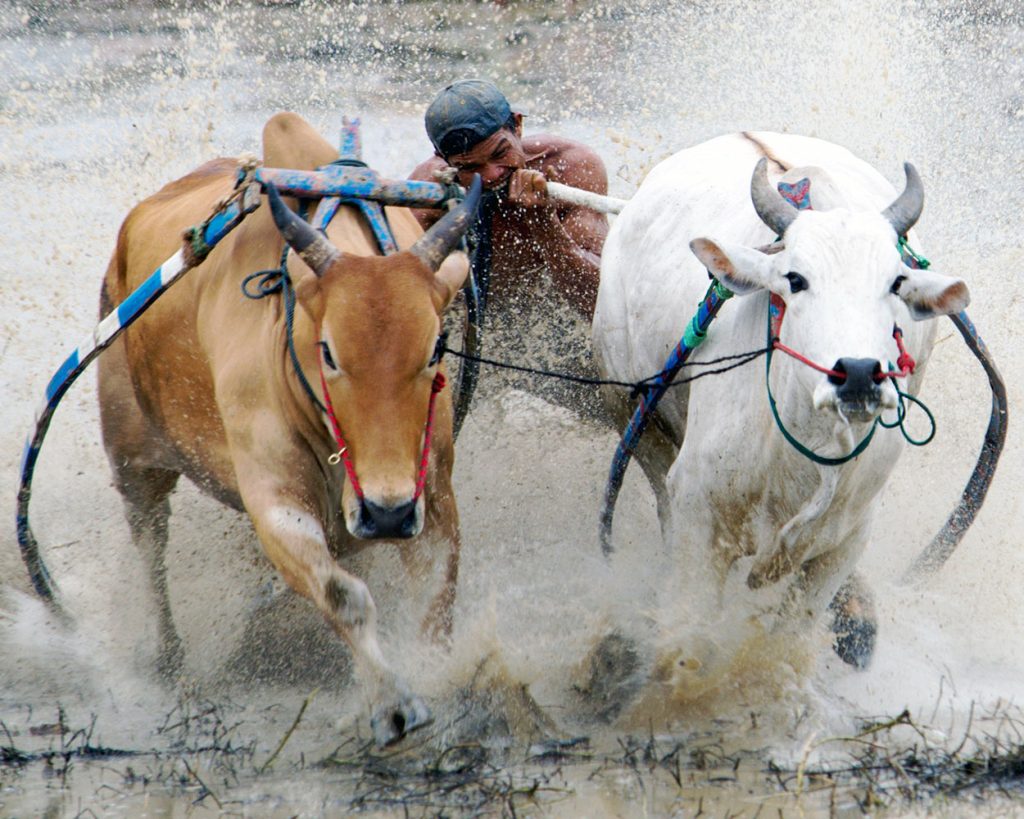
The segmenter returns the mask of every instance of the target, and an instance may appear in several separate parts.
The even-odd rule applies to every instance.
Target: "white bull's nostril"
[[[839,358],[833,366],[833,372],[841,375],[830,374],[828,378],[830,382],[836,385],[839,400],[844,402],[851,401],[857,402],[866,400],[878,395],[878,385],[883,378],[883,371],[880,363],[877,359],[865,358]]]

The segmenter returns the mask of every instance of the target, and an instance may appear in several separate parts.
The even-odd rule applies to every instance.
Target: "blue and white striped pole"
[[[158,268],[114,310],[104,318],[67,358],[52,377],[36,412],[34,430],[27,438],[22,456],[16,518],[18,542],[35,591],[48,602],[53,603],[55,586],[39,554],[38,546],[30,527],[28,514],[32,478],[41,447],[54,412],[65,393],[96,356],[106,348],[164,292],[184,274],[201,263],[216,244],[260,205],[260,183],[248,182],[206,221],[186,231],[184,246]]]

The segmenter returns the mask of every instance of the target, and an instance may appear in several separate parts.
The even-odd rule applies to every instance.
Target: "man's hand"
[[[547,180],[544,174],[538,171],[527,169],[519,169],[511,174],[508,185],[507,194],[507,202],[524,207],[550,206],[551,202],[547,192]]]

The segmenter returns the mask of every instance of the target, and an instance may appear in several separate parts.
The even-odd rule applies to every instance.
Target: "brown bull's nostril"
[[[412,538],[416,533],[417,527],[416,500],[392,506],[379,505],[368,499],[364,499],[360,505],[359,522],[360,536],[367,539],[382,538]]]

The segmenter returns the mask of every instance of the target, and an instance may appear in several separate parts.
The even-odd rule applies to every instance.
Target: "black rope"
[[[250,299],[257,300],[282,291],[285,305],[286,333],[289,354],[296,374],[305,392],[320,411],[326,414],[326,409],[310,385],[305,375],[295,349],[293,333],[295,298],[287,271],[286,263],[289,246],[285,245],[279,268],[259,271],[248,275],[243,281],[241,288],[244,295]],[[256,291],[250,291],[249,286],[251,281],[256,281]]]
[[[605,385],[629,387],[635,395],[649,387],[658,384],[665,374],[666,370],[637,382],[631,382],[608,379],[601,379],[528,367],[467,354],[444,345],[443,351],[468,360],[518,372],[553,378],[580,384],[598,386]],[[721,374],[742,366],[755,360],[767,352],[768,347],[757,350],[724,356],[713,360],[694,362],[686,362],[681,366],[711,366],[731,361],[728,366],[702,372],[687,378],[674,380],[665,386],[670,387],[679,386],[709,375]]]

